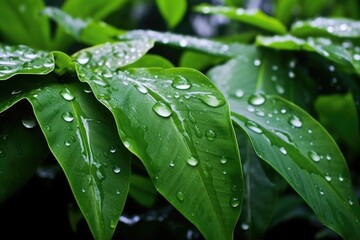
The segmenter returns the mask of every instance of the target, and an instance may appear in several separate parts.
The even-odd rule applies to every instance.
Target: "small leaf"
[[[258,156],[262,158],[278,171],[309,205],[322,223],[334,230],[345,239],[355,239],[360,237],[360,208],[353,190],[349,171],[345,160],[340,150],[331,137],[320,124],[300,108],[281,98],[262,94],[264,101],[257,105],[251,104],[252,95],[248,95],[240,99],[230,99],[233,112],[233,121],[246,131]],[[264,117],[246,110],[249,105],[253,106],[256,111],[263,111]]]
[[[189,69],[133,69],[123,72],[117,72],[110,78],[105,78],[91,70],[78,65],[77,69],[80,79],[90,84],[96,96],[113,114],[116,120],[120,136],[125,146],[143,162],[151,178],[159,192],[200,230],[206,239],[232,239],[233,230],[239,216],[242,198],[242,174],[237,145],[226,102],[222,95],[206,77],[197,71]],[[101,80],[104,84],[98,84],[91,79]]]
[[[185,13],[186,13],[187,5],[187,1],[185,0],[170,1],[166,0],[156,0],[156,2],[161,14],[166,21],[167,24],[169,28],[173,28],[177,26],[182,19]]]
[[[275,33],[279,34],[283,34],[287,32],[286,28],[280,21],[265,14],[261,11],[256,9],[250,9],[248,10],[240,8],[221,6],[213,6],[206,4],[202,4],[195,7],[195,11],[206,14],[215,14],[222,15],[227,17],[247,24],[252,25],[265,30]]]
[[[102,71],[102,74],[106,77],[110,77],[111,72],[119,68],[133,63],[143,56],[153,45],[152,41],[144,39],[146,40],[134,40],[125,42],[109,43],[104,44],[82,50],[74,54],[73,57],[78,63],[87,68],[91,68],[93,69],[98,68],[98,71]]]
[[[0,44],[0,81],[8,79],[13,76],[19,74],[47,74],[54,70],[54,58],[52,54],[48,52],[43,51],[35,50],[24,45],[13,46],[5,45]]]
[[[302,21],[298,21],[293,24],[291,28],[291,34],[301,37],[317,36],[332,37],[347,38],[356,39],[360,38],[360,21],[350,19],[342,18],[330,18],[318,17],[312,20]]]

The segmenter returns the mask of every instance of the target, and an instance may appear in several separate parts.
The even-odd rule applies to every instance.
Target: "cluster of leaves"
[[[345,239],[356,239],[360,237],[360,209],[346,161],[334,138],[350,149],[356,149],[356,142],[359,138],[360,91],[358,82],[360,71],[360,22],[348,19],[320,18],[295,22],[289,29],[283,24],[290,20],[280,9],[275,19],[260,11],[228,6],[199,5],[193,10],[202,14],[222,15],[261,30],[250,45],[238,40],[213,40],[150,30],[122,30],[100,20],[125,4],[126,0],[109,1],[105,6],[101,1],[67,1],[60,7],[46,7],[42,1],[11,1],[1,0],[0,29],[5,44],[0,44],[0,201],[4,202],[26,182],[49,154],[55,157],[65,174],[78,205],[95,239],[111,239],[128,195],[145,205],[154,200],[148,192],[149,183],[198,229],[206,239],[232,239],[235,226],[240,223],[247,238],[259,238],[269,226],[286,219],[286,204],[291,210],[299,205],[291,196],[282,197],[288,184],[306,202],[319,221]],[[186,11],[187,1],[159,1],[156,2],[170,29],[180,22]],[[185,50],[178,67],[164,57],[150,53],[155,44]],[[130,172],[133,159],[140,159],[150,178]],[[69,56],[68,52],[74,41],[89,45]],[[336,121],[333,115],[340,113],[349,120]],[[28,100],[34,113],[28,111],[22,100]],[[294,1],[278,1],[281,8],[286,9],[287,4]],[[332,130],[331,136],[319,120]],[[51,28],[50,19],[56,22],[56,28]],[[230,6],[238,1],[227,1]]]

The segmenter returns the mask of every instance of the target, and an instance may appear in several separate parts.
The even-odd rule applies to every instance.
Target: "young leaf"
[[[24,45],[13,46],[5,45],[0,44],[0,81],[8,79],[13,76],[19,74],[47,74],[54,70],[54,58],[52,54],[48,52],[43,51],[35,50]]]
[[[360,21],[350,19],[342,18],[330,18],[318,17],[312,20],[302,21],[298,21],[293,24],[290,31],[294,36],[303,37],[315,36],[332,37],[358,39],[360,38]]]
[[[156,0],[157,6],[159,9],[161,14],[166,21],[168,28],[172,29],[177,26],[180,21],[181,21],[183,17],[186,12],[187,6],[187,1],[185,0],[170,1],[166,0]]]
[[[28,105],[18,104],[0,115],[0,196],[0,203],[4,202],[8,198],[27,182],[45,158],[49,151],[45,140],[31,111]],[[0,94],[5,95],[3,84],[3,82],[0,82]],[[32,146],[35,141],[36,143],[36,147]]]
[[[262,158],[278,171],[309,205],[322,223],[334,230],[345,239],[356,239],[360,237],[360,208],[353,190],[350,176],[345,159],[334,141],[321,125],[303,110],[282,98],[261,94],[254,95],[246,95],[241,98],[230,100],[233,113],[233,121],[246,131],[253,145],[258,156]],[[263,116],[245,110],[251,105],[256,112],[261,111]]]
[[[89,225],[95,239],[111,239],[126,199],[130,181],[130,154],[124,147],[115,131],[116,125],[110,113],[94,97],[88,87],[79,82],[74,82],[62,84],[50,77],[33,77],[32,81],[27,81],[23,78],[13,79],[11,85],[3,83],[2,90],[5,94],[0,96],[1,110],[22,99],[26,98],[32,105],[37,120],[52,152],[64,171],[76,200]],[[10,94],[17,89],[23,89],[18,95]],[[34,141],[32,145],[38,143]]]
[[[40,0],[27,1],[17,0],[7,1],[9,0],[0,0],[0,31],[3,38],[14,44],[23,44],[40,49],[49,49],[51,44],[50,37],[50,28],[48,20],[46,17],[41,15],[41,12],[45,6],[44,1]]]
[[[133,69],[122,72],[118,72],[107,78],[102,75],[97,75],[93,69],[78,65],[77,69],[79,78],[89,83],[99,101],[103,103],[113,114],[116,120],[120,136],[125,146],[142,160],[158,191],[200,230],[206,239],[232,239],[233,230],[239,216],[242,198],[242,173],[237,145],[226,101],[222,95],[206,77],[197,71],[189,69]]]
[[[213,6],[206,4],[202,4],[195,7],[195,11],[206,14],[217,14],[222,15],[227,17],[247,24],[252,25],[265,30],[275,33],[279,34],[283,34],[287,32],[286,28],[280,21],[265,14],[262,11],[253,9],[246,10],[241,8],[228,7],[222,6]]]
[[[259,36],[256,40],[256,44],[265,47],[283,50],[300,50],[312,52],[316,52],[325,58],[336,63],[343,65],[343,67],[348,68],[360,75],[360,50],[356,51],[355,49],[351,50],[345,48],[333,42],[329,39],[321,38],[309,38],[306,40],[300,39],[290,35],[282,36],[267,37]]]

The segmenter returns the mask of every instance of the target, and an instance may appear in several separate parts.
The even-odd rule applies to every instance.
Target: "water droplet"
[[[141,93],[145,94],[148,93],[148,89],[142,84],[135,84],[136,89]]]
[[[325,177],[326,181],[330,182],[332,179],[330,175],[328,174],[330,173],[325,173]]]
[[[279,111],[283,114],[284,114],[288,111],[284,108],[283,108]]]
[[[328,68],[330,72],[334,72],[335,70],[335,69],[334,65],[329,65],[329,68]]]
[[[90,60],[92,56],[93,55],[89,52],[87,51],[83,51],[85,52],[81,52],[77,58],[77,62],[82,65],[87,64]]]
[[[294,115],[289,118],[289,123],[294,127],[298,128],[302,127],[303,124],[299,117],[298,117]]]
[[[164,117],[169,117],[172,113],[172,111],[170,107],[167,103],[160,101],[158,101],[158,102],[154,104],[153,108],[152,108],[154,112],[158,114],[159,116]]]
[[[255,95],[251,95],[248,100],[248,103],[252,105],[257,106],[264,104],[266,100],[265,96],[262,94],[253,94]]]
[[[287,154],[287,150],[283,147],[280,147],[279,149],[282,154],[286,155]]]
[[[30,116],[32,117],[27,117],[23,119],[22,118],[22,123],[24,127],[30,129],[34,128],[37,124],[36,119],[35,121],[34,117]]]
[[[348,200],[348,201],[351,206],[355,204],[354,203],[350,197]]]
[[[319,191],[320,195],[324,195],[324,192],[321,188]]]
[[[263,132],[261,128],[254,122],[250,121],[247,121],[245,124],[245,126],[254,132],[260,134]]]
[[[188,160],[187,158],[187,163],[191,166],[197,166],[198,162],[199,161],[195,158],[191,156]]]
[[[246,231],[250,228],[249,224],[245,223],[243,223],[242,222],[241,227],[244,231]]]
[[[235,208],[239,206],[240,205],[240,201],[239,198],[235,197],[233,197],[230,202],[231,207]]]
[[[66,140],[65,139],[64,144],[67,148],[68,147],[71,145],[70,141]]]
[[[191,86],[191,85],[185,77],[178,75],[180,76],[177,76],[173,79],[172,86],[177,89],[181,90],[185,90],[190,88]]]
[[[279,84],[276,84],[275,89],[276,87],[276,91],[280,94],[284,94],[285,92],[285,90],[283,86]]]
[[[312,130],[310,128],[308,131],[309,134],[312,134]]]
[[[227,158],[224,156],[222,156],[220,160],[221,165],[222,164],[226,164],[227,162]]]
[[[244,96],[244,91],[241,89],[237,89],[235,93],[235,96],[238,98],[240,98]]]
[[[112,228],[112,229],[116,227],[118,222],[118,220],[111,220],[110,223],[110,228]]]
[[[339,174],[338,178],[340,182],[343,182],[344,181],[344,177],[340,174]]]
[[[176,164],[172,161],[170,161],[169,165],[170,167],[174,167],[175,165]]]
[[[311,159],[316,162],[319,162],[320,161],[320,157],[315,151],[311,150],[308,154]]]
[[[211,141],[212,141],[216,138],[216,134],[213,130],[209,129],[207,130],[206,131],[206,138]]]
[[[179,201],[183,202],[184,200],[184,194],[180,191],[176,193],[176,196]]]
[[[354,54],[353,57],[354,60],[356,61],[360,61],[360,54]]]
[[[113,146],[111,146],[109,150],[111,154],[112,152],[114,154],[115,153],[117,149]]]
[[[51,129],[50,125],[46,125],[45,128],[45,129],[50,132],[51,130]]]
[[[261,65],[261,61],[259,59],[255,59],[253,63],[255,64],[253,65],[257,67]]]
[[[289,71],[288,75],[290,78],[294,78],[295,77],[295,73],[293,71]]]
[[[84,187],[82,187],[81,191],[84,193],[86,191]]]
[[[63,120],[67,122],[72,122],[74,119],[73,114],[70,112],[64,112],[62,115]]]
[[[217,97],[211,94],[200,95],[200,100],[207,105],[211,107],[219,107],[225,104],[225,102],[224,100]]]
[[[120,167],[115,166],[113,170],[113,172],[117,174],[120,173],[121,169]]]
[[[247,110],[250,112],[254,112],[255,110],[255,109],[252,105],[248,105],[250,106],[247,106]]]
[[[330,155],[328,154],[327,153],[326,158],[329,162],[331,159],[332,159]]]
[[[74,99],[74,95],[71,93],[69,89],[65,88],[60,91],[60,95],[66,100],[68,101],[72,101]]]

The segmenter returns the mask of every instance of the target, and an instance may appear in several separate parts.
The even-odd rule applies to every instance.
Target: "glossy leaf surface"
[[[126,199],[130,181],[130,153],[124,148],[115,130],[116,126],[111,114],[94,98],[88,86],[78,82],[60,83],[50,77],[33,78],[31,82],[24,78],[12,79],[12,85],[4,84],[2,90],[5,94],[1,95],[0,101],[1,107],[5,109],[21,99],[25,98],[29,100],[33,107],[36,118],[45,136],[51,151],[63,169],[79,206],[87,221],[94,237],[98,239],[110,239],[115,228]],[[22,89],[16,94],[12,94],[15,89]]]
[[[261,11],[256,9],[248,9],[248,10],[240,8],[220,6],[212,6],[207,4],[203,4],[196,7],[195,8],[196,11],[206,14],[217,14],[222,15],[227,17],[247,24],[252,25],[257,27],[274,33],[283,34],[287,32],[286,28],[280,21],[265,14]]]
[[[234,227],[239,217],[242,198],[242,174],[237,145],[226,101],[222,95],[206,77],[197,71],[189,69],[135,69],[119,72],[108,78],[97,74],[91,69],[84,68],[79,65],[77,69],[80,79],[89,83],[96,96],[113,114],[116,120],[121,139],[126,147],[141,159],[159,192],[198,228],[207,239],[231,239]]]
[[[168,28],[174,28],[182,19],[186,11],[187,7],[187,1],[185,0],[170,1],[166,0],[156,0],[157,5],[160,12],[163,17],[166,21]]]
[[[323,36],[328,37],[330,36],[335,37],[356,39],[360,38],[360,21],[350,19],[342,18],[331,18],[317,17],[317,18],[305,21],[298,21],[293,24],[291,29],[291,33],[296,36],[302,37],[315,36]]]
[[[322,38],[310,38],[306,40],[301,39],[288,35],[286,36],[263,37],[259,37],[256,39],[256,43],[261,46],[282,50],[300,50],[312,52],[316,52],[325,58],[331,61],[342,65],[347,68],[360,74],[360,50],[356,51],[355,49],[347,49],[335,43],[328,39]]]
[[[246,95],[239,99],[231,99],[234,122],[243,128],[249,136],[258,156],[268,162],[274,169],[278,171],[309,205],[322,223],[334,230],[346,239],[357,239],[360,235],[360,224],[359,220],[360,209],[353,190],[348,168],[343,155],[331,137],[320,124],[305,112],[293,104],[281,98],[257,94],[253,95]],[[248,106],[254,107],[254,112],[248,111]],[[262,111],[262,114],[255,114]]]
[[[54,69],[54,59],[52,54],[48,52],[43,51],[35,50],[24,45],[13,46],[5,45],[0,44],[0,81],[5,80],[15,75],[20,74],[46,74],[50,72]]]

